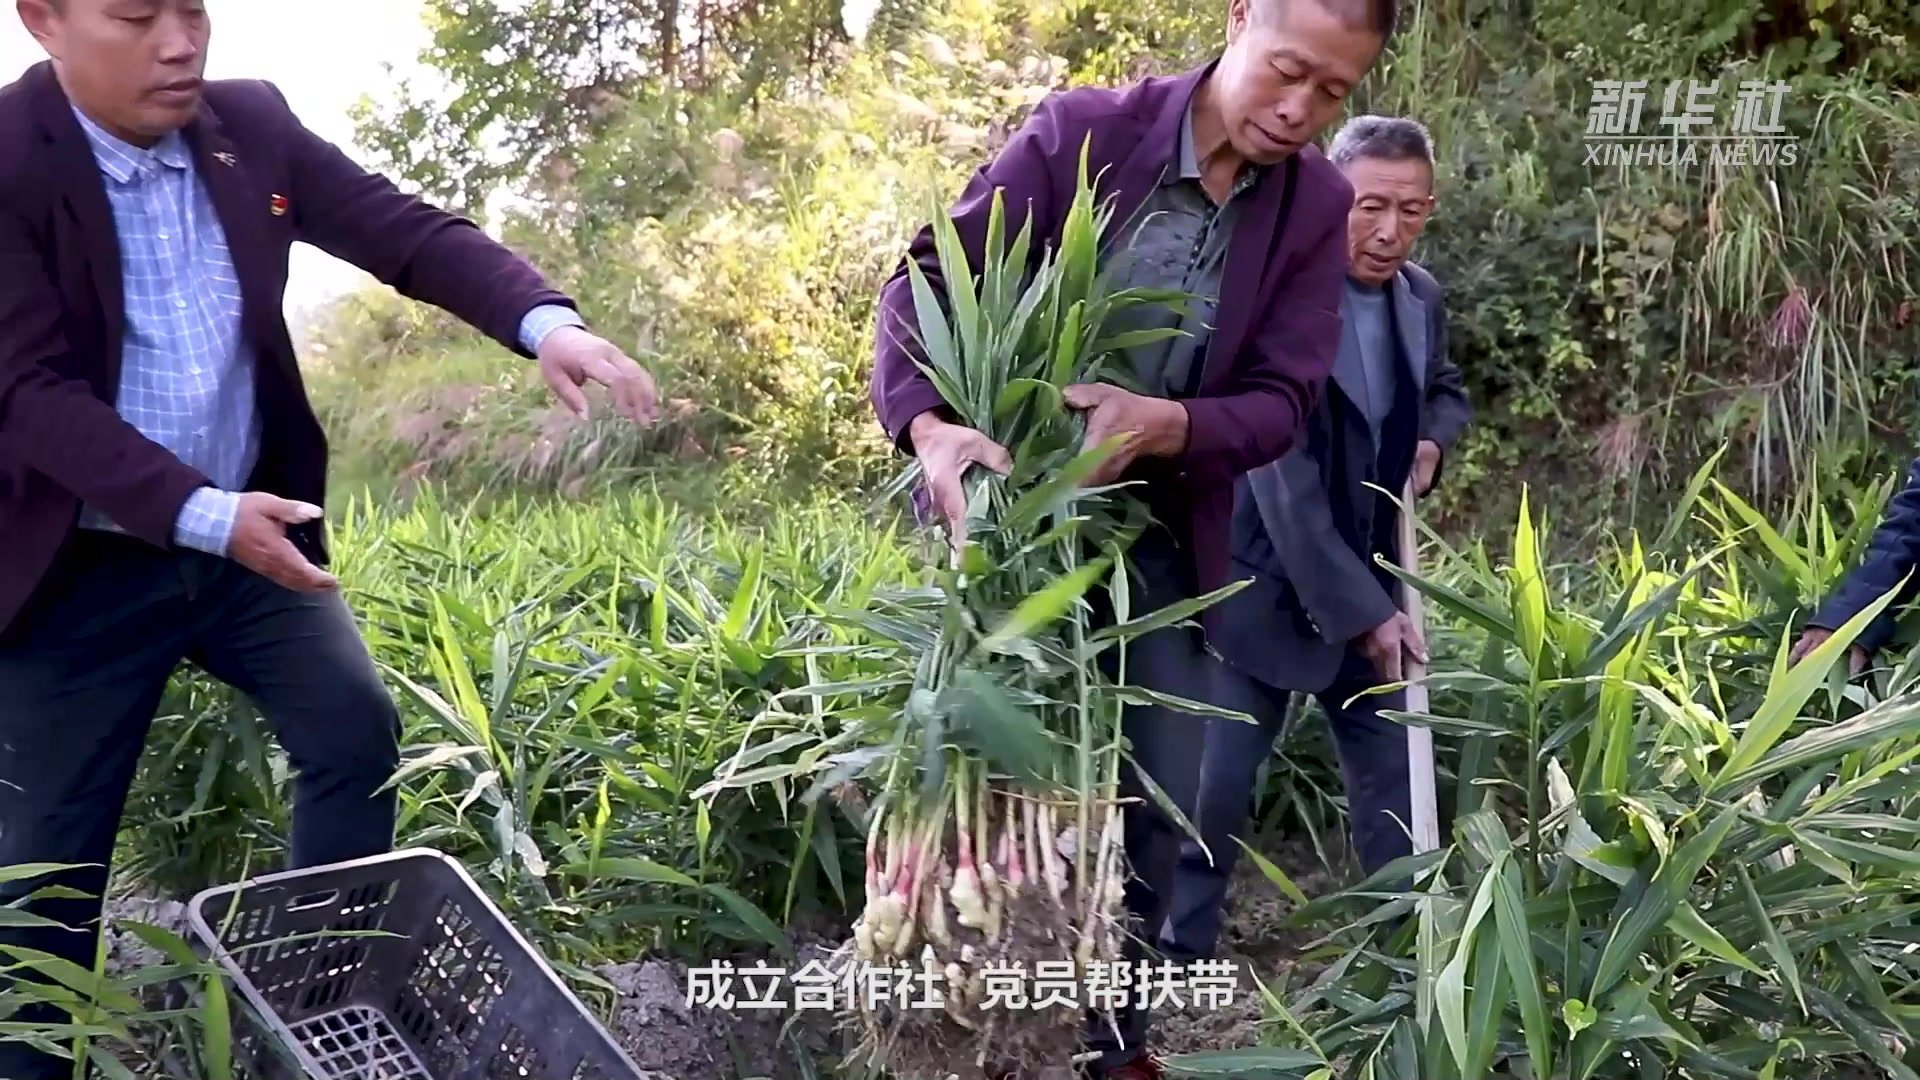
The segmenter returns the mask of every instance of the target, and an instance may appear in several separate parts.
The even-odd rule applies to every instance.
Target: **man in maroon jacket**
[[[1104,262],[1116,285],[1167,288],[1210,298],[1197,312],[1163,319],[1186,334],[1132,350],[1126,359],[1144,394],[1104,384],[1070,387],[1067,404],[1086,413],[1089,446],[1124,432],[1131,439],[1093,484],[1136,479],[1158,523],[1129,553],[1133,615],[1219,588],[1229,582],[1229,528],[1235,478],[1281,457],[1291,446],[1338,353],[1352,188],[1311,142],[1340,114],[1348,94],[1379,57],[1396,21],[1394,0],[1230,0],[1227,45],[1217,60],[1177,77],[1152,78],[1123,89],[1079,88],[1046,98],[1001,152],[974,175],[951,214],[972,265],[979,265],[994,192],[1002,192],[1009,237],[1030,221],[1036,238],[1056,245],[1077,183],[1082,146],[1090,140],[1088,168],[1125,231]],[[901,451],[918,456],[931,506],[954,528],[964,528],[961,474],[974,465],[1007,472],[1008,451],[955,420],[914,360],[914,299],[904,263],[881,293],[872,397],[880,422]],[[1166,905],[1180,835],[1130,772],[1128,793],[1138,799],[1124,829],[1135,874],[1127,905],[1141,932],[1171,960],[1192,961],[1210,950],[1202,919]],[[1130,709],[1123,725],[1135,759],[1191,819],[1205,726],[1200,718],[1148,705]],[[1128,649],[1128,681],[1180,697],[1208,702],[1220,696],[1221,669],[1203,634],[1179,626],[1139,639]],[[1144,1049],[1145,1011],[1121,1009],[1115,1018],[1096,1018],[1092,1041],[1103,1053],[1093,1071],[1113,1078],[1157,1075],[1158,1067]],[[930,231],[922,231],[909,252],[936,288],[942,287]]]
[[[582,413],[586,381],[603,384],[631,419],[650,417],[656,394],[647,374],[613,345],[587,332],[571,301],[473,225],[407,196],[304,128],[269,83],[202,83],[209,20],[201,0],[16,0],[23,21],[51,58],[0,91],[0,555],[0,863],[95,864],[90,869],[8,887],[0,904],[52,883],[100,895],[122,809],[152,716],[170,675],[185,658],[250,696],[275,730],[298,775],[291,862],[305,866],[376,854],[392,845],[394,797],[378,792],[396,766],[398,718],[326,565],[320,522],[327,467],[325,438],[306,397],[282,310],[290,244],[303,240],[361,267],[407,296],[446,309],[537,365],[561,400]],[[98,900],[37,900],[31,909],[83,932],[6,930],[0,944],[36,948],[91,966],[97,932]],[[67,1074],[61,1061],[18,1043],[0,1046],[0,1077],[28,1080]]]

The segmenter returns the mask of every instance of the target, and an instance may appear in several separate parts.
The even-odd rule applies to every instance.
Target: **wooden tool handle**
[[[1437,813],[1436,780],[1431,729],[1422,726],[1408,726],[1407,732],[1411,817],[1410,827],[1416,852],[1430,851],[1440,847]],[[1415,493],[1410,480],[1402,492],[1402,506],[1398,518],[1398,564],[1408,573],[1417,573],[1417,546],[1414,517]],[[1403,674],[1407,683],[1405,711],[1424,714],[1429,711],[1428,693],[1423,681],[1427,673],[1427,666],[1408,656],[1403,658]],[[1401,607],[1424,642],[1426,636],[1422,593],[1404,582],[1401,587]]]

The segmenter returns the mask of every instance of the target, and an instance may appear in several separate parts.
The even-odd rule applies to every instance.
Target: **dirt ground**
[[[135,922],[154,926],[191,941],[186,904],[175,901],[127,898],[110,900],[104,907],[104,920],[107,951],[106,967],[109,974],[117,975],[168,962],[162,954],[124,928],[125,924]]]
[[[1255,977],[1282,998],[1281,981],[1293,967],[1298,953],[1315,935],[1283,928],[1281,924],[1294,904],[1266,879],[1251,860],[1243,858],[1237,864],[1228,903],[1227,918],[1219,945],[1219,955],[1239,966],[1240,983],[1227,1007],[1219,1009],[1188,1007],[1155,1017],[1151,1040],[1158,1051],[1173,1054],[1256,1046],[1260,1042],[1265,1003]],[[1338,886],[1309,845],[1280,842],[1263,851],[1309,898],[1330,893]]]
[[[643,1080],[839,1080],[833,1065],[842,1048],[831,1012],[808,1010],[724,1010],[688,1004],[688,966],[662,960],[645,960],[601,969],[620,995],[608,1026],[641,1069]],[[1240,984],[1223,1008],[1170,1008],[1155,1015],[1151,1042],[1161,1052],[1174,1054],[1255,1046],[1261,1042],[1264,1008],[1254,975],[1277,991],[1312,935],[1281,927],[1292,903],[1246,859],[1237,867],[1220,948],[1221,957],[1237,964]],[[131,920],[158,925],[186,936],[185,905],[166,901],[120,900],[108,905],[108,971],[124,973],[164,961],[158,954],[114,923]],[[1261,848],[1308,896],[1326,895],[1338,886],[1309,845],[1280,841]],[[827,955],[846,934],[844,927],[814,926],[793,929],[791,959],[768,961],[791,972]],[[1840,1077],[1876,1075],[1865,1069],[1839,1072]],[[1070,1075],[1064,1068],[1058,1076],[1040,1076],[1030,1080],[1063,1080]],[[734,962],[752,964],[750,955]]]
[[[756,1077],[782,1078],[808,1075],[799,1062],[833,1056],[836,1046],[833,1013],[817,1010],[728,1010],[689,1004],[689,967],[683,963],[650,960],[604,968],[600,972],[622,995],[609,1028],[649,1080],[749,1080]],[[836,943],[831,935],[803,930],[794,935],[792,960],[768,959],[767,963],[795,972],[817,959],[824,963]],[[743,966],[753,961],[742,959],[734,962]]]
[[[622,992],[612,1029],[650,1080],[799,1080],[812,1074],[798,1063],[797,1046],[807,1047],[823,1067],[835,1056],[836,1044],[829,1014],[812,1011],[728,1011],[688,1005],[687,967],[661,961],[643,961],[602,971]],[[1239,966],[1239,984],[1225,1008],[1198,1008],[1191,1002],[1154,1016],[1153,1044],[1164,1053],[1180,1053],[1258,1045],[1264,1003],[1252,976],[1256,974],[1275,990],[1308,936],[1278,928],[1292,903],[1247,859],[1238,864],[1219,953]],[[1262,851],[1311,897],[1331,891],[1335,885],[1311,847],[1280,842]],[[831,933],[807,935],[795,942],[795,958],[781,966],[794,970],[831,949]],[[797,1022],[783,1031],[786,1020]]]
[[[833,1013],[816,1010],[726,1010],[688,1004],[689,976],[687,965],[663,960],[644,960],[603,968],[600,972],[620,993],[609,1027],[649,1080],[811,1080],[830,1071],[841,1050]],[[1277,928],[1291,903],[1245,858],[1237,868],[1220,954],[1238,965],[1240,979],[1228,1005],[1222,1008],[1173,1007],[1154,1016],[1155,1047],[1173,1053],[1256,1045],[1263,1013],[1262,1000],[1251,976],[1256,973],[1274,987],[1306,937]],[[141,921],[186,934],[185,905],[166,901],[121,900],[108,907],[108,967],[114,973],[134,970],[164,961],[135,936],[114,926],[121,921]],[[1310,848],[1280,843],[1263,851],[1310,896],[1330,890],[1330,878]],[[791,972],[827,955],[846,934],[844,928],[813,926],[794,930],[791,959],[767,961]],[[744,966],[755,959],[749,955],[733,961]]]

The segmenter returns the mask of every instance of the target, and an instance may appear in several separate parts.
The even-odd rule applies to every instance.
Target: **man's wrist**
[[[1155,425],[1154,437],[1149,442],[1148,451],[1151,456],[1166,457],[1177,457],[1185,453],[1189,442],[1191,421],[1190,416],[1184,403],[1170,399],[1154,399],[1158,404],[1158,415],[1159,423]]]
[[[915,416],[908,424],[907,432],[910,443],[917,449],[926,433],[942,427],[949,426],[950,422],[943,417],[938,409],[928,409]]]
[[[223,557],[228,555],[240,498],[239,494],[204,485],[196,490],[186,500],[176,518],[174,529],[174,541],[177,546]]]
[[[557,304],[544,304],[531,309],[523,318],[520,329],[520,341],[530,354],[537,356],[543,344],[555,331],[568,327],[585,328],[584,321],[575,309]]]

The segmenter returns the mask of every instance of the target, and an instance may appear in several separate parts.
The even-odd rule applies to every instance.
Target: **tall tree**
[[[495,189],[547,171],[621,120],[631,105],[693,92],[739,103],[821,77],[846,39],[838,0],[426,0],[431,43],[421,56],[425,77],[396,81],[394,96],[381,104],[364,98],[355,114],[358,137],[389,170],[434,197],[477,217]]]

